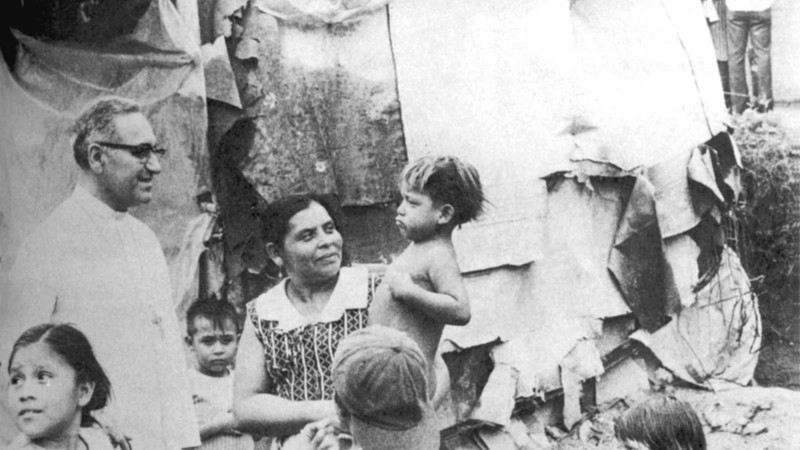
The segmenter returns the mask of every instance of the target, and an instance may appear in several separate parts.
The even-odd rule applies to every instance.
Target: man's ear
[[[454,216],[454,207],[450,204],[444,204],[439,207],[439,212],[440,214],[436,224],[445,225],[451,222]]]
[[[103,172],[105,163],[103,157],[104,154],[101,147],[96,144],[89,144],[87,151],[87,155],[89,166],[93,173],[99,174]]]
[[[83,382],[78,384],[78,403],[81,408],[87,405],[91,399],[93,395],[95,387],[95,382]]]
[[[184,337],[184,342],[187,346],[192,347],[193,338],[187,335],[185,336]]]

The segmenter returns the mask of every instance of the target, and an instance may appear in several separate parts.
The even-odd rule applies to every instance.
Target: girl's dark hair
[[[314,194],[296,194],[283,197],[269,204],[263,215],[265,230],[265,242],[272,243],[280,248],[289,231],[289,223],[292,217],[309,207],[312,202],[320,204],[328,213],[332,219],[337,229],[341,231],[340,222],[340,212],[331,196],[326,196]]]
[[[18,338],[13,347],[9,361],[9,370],[17,351],[25,347],[38,342],[44,342],[51,350],[57,354],[70,366],[76,371],[76,383],[94,383],[94,389],[93,394],[87,405],[82,408],[81,417],[81,426],[89,426],[96,422],[90,412],[103,408],[111,398],[111,385],[107,376],[97,360],[90,344],[85,335],[72,325],[46,323],[29,328]]]
[[[616,438],[621,441],[634,441],[642,443],[651,450],[706,450],[706,440],[699,417],[689,404],[670,395],[658,395],[649,398],[630,409],[617,420],[615,427]]]

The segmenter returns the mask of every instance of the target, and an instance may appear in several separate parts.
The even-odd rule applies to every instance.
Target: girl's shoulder
[[[89,450],[115,450],[107,434],[100,429],[93,427],[81,427],[79,431],[80,436],[86,444]]]
[[[79,435],[86,444],[89,450],[115,450],[106,434],[101,430],[97,428],[87,427],[81,427],[79,431]],[[40,450],[44,448],[32,442],[29,438],[23,434],[19,434],[5,450]]]

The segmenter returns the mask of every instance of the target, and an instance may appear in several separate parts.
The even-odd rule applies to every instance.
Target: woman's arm
[[[328,418],[336,419],[337,415],[334,401],[290,401],[265,392],[269,390],[271,382],[265,368],[265,356],[262,344],[259,340],[251,323],[247,319],[242,335],[237,353],[234,389],[234,406],[233,411],[236,428],[247,433],[274,436],[290,435],[299,432],[306,424]]]

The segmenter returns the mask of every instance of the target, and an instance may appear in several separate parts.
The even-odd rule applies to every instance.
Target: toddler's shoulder
[[[426,250],[425,253],[428,259],[436,262],[440,262],[444,260],[456,260],[456,251],[451,241],[433,241]]]

